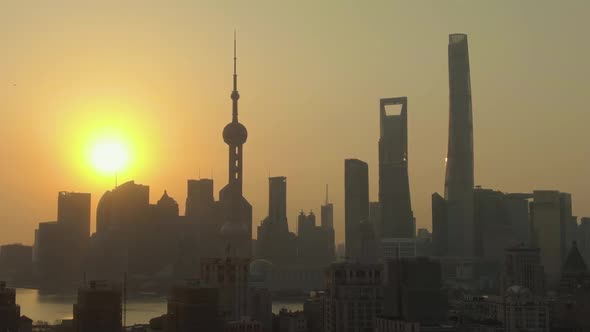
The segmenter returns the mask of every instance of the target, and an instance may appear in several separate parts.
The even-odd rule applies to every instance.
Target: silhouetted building
[[[69,257],[70,246],[68,241],[65,241],[66,235],[65,224],[55,222],[45,222],[39,223],[38,230],[35,231],[34,260],[35,277],[39,282],[40,288],[60,288],[71,284],[78,276],[72,269],[72,264],[63,257]]]
[[[249,279],[248,281],[250,259],[243,257],[228,257],[226,258],[203,258],[201,261],[201,278],[204,286],[217,288],[219,291],[219,300],[220,312],[225,321],[233,321],[249,315],[249,309],[248,305],[249,297]]]
[[[97,206],[97,214],[96,218],[97,228],[97,233],[110,230],[125,230],[136,227],[148,218],[149,212],[149,186],[137,184],[133,181],[129,181],[118,186],[111,191],[107,191],[101,198]]]
[[[503,292],[504,296],[475,296],[465,297],[462,304],[460,322],[460,331],[482,331],[481,329],[473,329],[473,327],[483,327],[482,324],[493,326],[489,323],[497,322],[498,323],[493,329],[483,330],[484,331],[497,331],[516,332],[525,331],[546,332],[550,332],[549,308],[547,302],[543,297],[532,294],[530,290],[520,285],[513,285]]]
[[[379,240],[375,233],[375,228],[373,224],[367,220],[363,220],[358,226],[359,250],[358,257],[357,255],[354,259],[362,263],[375,263],[379,260],[380,254],[379,247]]]
[[[380,99],[380,128],[379,151],[379,200],[381,211],[381,237],[410,238],[415,236],[414,216],[411,207],[408,170],[407,117],[407,96],[397,98]],[[401,112],[397,114],[390,114],[385,107],[391,105],[401,105]]]
[[[442,272],[440,263],[424,257],[416,258],[403,258],[388,260],[386,264],[385,298],[384,315],[394,317],[400,317],[407,321],[424,323],[432,325],[442,323],[446,321],[448,303],[446,290],[442,286]]]
[[[375,235],[378,241],[382,238],[381,227],[382,222],[381,219],[381,210],[380,203],[378,202],[369,202],[369,217],[368,221],[374,226],[374,229]]]
[[[86,240],[90,237],[90,223],[91,195],[88,193],[60,192],[58,195],[58,212],[57,221],[61,223],[67,224],[72,231],[77,236]]]
[[[173,286],[168,297],[167,312],[165,319],[164,327],[164,332],[181,332],[204,331],[222,331],[224,324],[223,320],[219,312],[219,290],[216,288],[202,286],[196,281],[187,281],[182,285]]]
[[[303,311],[289,311],[284,308],[279,311],[278,317],[278,324],[279,326],[278,331],[285,332],[308,332],[307,321],[305,315]]]
[[[581,218],[581,221],[578,227],[577,236],[578,249],[579,249],[583,257],[586,262],[590,262],[590,218],[583,217],[585,218]]]
[[[32,276],[32,247],[20,244],[9,244],[0,246],[0,278],[7,280],[22,282],[25,281],[30,281]]]
[[[571,194],[562,192],[560,194],[560,210],[561,232],[561,247],[562,259],[565,259],[571,248],[573,243],[577,240],[576,232],[577,230],[577,217],[572,215],[572,199]]]
[[[448,51],[449,71],[449,129],[448,152],[446,162],[445,193],[447,216],[446,220],[447,226],[447,256],[468,257],[475,255],[474,224],[474,218],[473,214],[474,204],[473,194],[474,184],[473,122],[472,117],[472,108],[469,59],[467,35],[463,34],[450,34],[449,39]]]
[[[579,288],[590,288],[590,272],[588,269],[587,265],[579,251],[575,241],[566,258],[562,269],[559,290],[560,294],[572,294]]]
[[[307,322],[307,332],[324,332],[324,318],[323,314],[324,312],[325,292],[321,292],[312,292],[308,298],[305,301],[303,305],[303,311],[305,318]]]
[[[243,144],[246,142],[248,134],[245,126],[238,121],[238,101],[240,97],[237,88],[236,58],[235,39],[234,40],[234,63],[233,90],[231,94],[232,104],[232,122],[226,125],[223,131],[223,138],[228,147],[229,158],[228,163],[228,184],[219,192],[219,201],[223,223],[221,230],[222,239],[224,246],[230,246],[234,256],[251,257],[252,247],[252,207],[242,194],[243,184]]]
[[[381,241],[382,254],[384,259],[389,260],[387,259],[409,258],[417,256],[417,244],[415,238],[383,238]]]
[[[89,240],[90,216],[90,194],[59,192],[58,197],[57,221],[53,222],[40,223],[35,235],[34,257],[35,276],[39,279],[41,288],[54,288],[71,286],[81,278],[83,261],[87,252]]]
[[[437,193],[432,193],[432,232],[433,254],[435,256],[446,256],[448,249],[449,231],[447,219],[447,208],[445,199]]]
[[[557,295],[552,301],[552,328],[559,331],[586,331],[590,330],[590,272],[587,265],[574,242],[567,256],[563,267]]]
[[[122,292],[121,287],[102,281],[90,281],[89,285],[81,287],[78,291],[77,302],[74,306],[73,313],[74,332],[91,332],[122,331]]]
[[[268,288],[264,288],[250,287],[250,302],[249,306],[250,308],[249,316],[254,320],[260,323],[262,331],[272,331],[273,318],[272,307],[272,298],[271,293]]]
[[[432,240],[432,234],[428,229],[424,228],[419,228],[417,231],[417,238],[429,240]]]
[[[12,288],[7,288],[5,281],[0,281],[0,331],[13,332],[19,332],[20,307],[16,303],[16,290]]]
[[[565,240],[565,226],[568,221],[571,221],[571,199],[568,193],[564,195],[558,191],[533,191],[534,200],[530,204],[530,212],[534,241],[535,245],[541,249],[541,261],[547,275],[547,279],[548,287],[555,287],[560,275],[562,264],[565,257],[564,251],[567,245],[562,242]]]
[[[302,267],[314,267],[321,269],[334,261],[334,230],[316,225],[315,213],[311,212],[307,215],[302,211],[298,217],[297,256],[297,260]]]
[[[360,240],[358,236],[359,232],[359,224],[364,220],[368,220],[369,214],[369,202],[368,167],[367,163],[357,159],[345,159],[345,242],[346,256],[350,258],[355,258],[359,256],[360,244]]]
[[[528,202],[527,199],[515,195],[507,194],[489,189],[484,189],[480,187],[476,187],[474,191],[474,212],[475,234],[476,243],[475,250],[477,256],[498,261],[499,262],[503,261],[505,249],[522,243],[531,244]]]
[[[502,290],[514,285],[519,285],[525,287],[531,291],[534,295],[541,296],[545,296],[545,273],[541,261],[540,250],[537,248],[532,248],[520,245],[505,249],[505,259],[502,280],[503,285]]]
[[[171,222],[178,221],[179,215],[179,207],[177,203],[173,198],[168,195],[167,191],[166,190],[158,201],[156,205],[156,218],[161,222]]]
[[[321,206],[321,226],[325,229],[333,229],[334,227],[334,219],[333,221],[334,215],[334,208],[333,204],[329,202],[328,191],[328,187],[326,184],[326,197],[324,205]]]
[[[256,257],[260,258],[267,259],[276,264],[283,264],[292,262],[296,259],[297,251],[297,247],[295,235],[289,232],[286,211],[286,204],[287,200],[286,193],[286,177],[271,177],[269,180],[269,208],[268,217],[264,219],[258,229]]]
[[[324,305],[324,331],[329,332],[352,331],[372,331],[375,327],[375,318],[381,314],[384,300],[382,283],[383,279],[383,266],[379,264],[366,264],[342,262],[332,264],[327,271],[327,286]]]
[[[343,259],[346,257],[345,248],[345,244],[343,243],[338,243],[336,247],[336,256],[338,260]]]
[[[209,223],[213,221],[214,195],[213,193],[214,189],[214,183],[212,179],[200,179],[196,180],[187,180],[187,194],[185,210],[185,216],[191,221],[202,223]]]
[[[286,177],[269,177],[269,203],[268,218],[277,223],[281,227],[283,231],[288,231],[287,216],[287,194]]]

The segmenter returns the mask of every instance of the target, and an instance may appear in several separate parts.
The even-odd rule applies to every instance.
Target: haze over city
[[[0,123],[0,185],[1,243],[16,242],[31,244],[37,223],[55,219],[57,191],[91,192],[93,211],[101,195],[115,186],[114,174],[98,171],[91,161],[92,146],[103,137],[120,139],[129,149],[129,164],[118,173],[119,183],[131,180],[150,186],[152,203],[166,190],[184,208],[187,178],[214,177],[216,194],[227,181],[227,152],[220,131],[228,121],[233,31],[237,29],[240,84],[240,119],[250,132],[244,150],[244,194],[253,206],[253,228],[268,214],[268,175],[288,177],[288,219],[293,229],[300,209],[319,211],[327,183],[335,210],[336,243],[344,239],[344,158],[358,158],[369,162],[370,200],[377,200],[378,180],[379,98],[394,96],[408,96],[409,185],[417,227],[431,228],[431,193],[443,191],[448,131],[449,98],[447,52],[448,33],[461,32],[469,35],[473,111],[476,184],[508,192],[529,192],[535,189],[556,189],[573,194],[573,215],[590,216],[588,176],[590,157],[587,129],[590,118],[586,99],[590,86],[590,46],[587,40],[589,3],[585,1],[505,1],[483,2],[451,1],[395,2],[309,1],[293,3],[212,1],[207,3],[180,0],[173,6],[157,1],[109,1],[92,4],[67,1],[28,5],[24,2],[3,3],[0,8],[0,73],[0,109],[4,119]]]

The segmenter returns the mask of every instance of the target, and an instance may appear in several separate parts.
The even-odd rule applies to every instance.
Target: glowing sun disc
[[[102,172],[113,173],[119,171],[125,167],[129,159],[128,149],[123,142],[114,140],[105,140],[96,143],[92,148],[91,157],[92,163],[96,169]]]

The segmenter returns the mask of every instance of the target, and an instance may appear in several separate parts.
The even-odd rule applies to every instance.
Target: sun
[[[91,161],[96,170],[105,173],[115,173],[120,171],[126,167],[129,160],[129,151],[126,145],[122,140],[114,139],[101,139],[103,140],[97,141],[91,149]]]

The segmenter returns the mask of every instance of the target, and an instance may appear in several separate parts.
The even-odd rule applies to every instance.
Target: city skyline
[[[474,92],[475,183],[508,192],[527,192],[536,189],[554,189],[572,193],[574,215],[587,216],[590,212],[583,202],[588,201],[590,193],[583,185],[584,169],[590,168],[590,159],[582,130],[588,116],[584,112],[584,63],[576,62],[582,70],[575,72],[562,58],[561,69],[545,68],[559,51],[530,60],[526,56],[543,49],[536,31],[528,42],[517,45],[489,36],[490,22],[477,29],[476,22],[443,26],[449,31],[435,31],[431,28],[416,34],[426,38],[423,44],[394,43],[400,36],[393,26],[384,25],[378,36],[391,35],[393,48],[383,47],[384,53],[370,55],[382,68],[361,61],[359,68],[347,67],[346,61],[356,61],[363,53],[335,43],[317,61],[331,66],[317,74],[316,80],[325,85],[325,95],[316,95],[316,81],[309,86],[303,84],[316,67],[310,66],[311,54],[304,53],[298,62],[290,52],[294,46],[317,42],[305,32],[287,34],[288,50],[265,44],[262,50],[270,52],[267,59],[257,47],[257,38],[281,38],[270,31],[266,35],[242,13],[243,24],[237,24],[241,50],[241,117],[251,133],[246,149],[244,194],[253,205],[253,227],[257,227],[267,213],[267,176],[287,176],[289,183],[287,198],[289,227],[294,232],[297,213],[300,209],[320,211],[326,183],[330,185],[337,241],[342,242],[344,227],[343,159],[358,158],[369,163],[370,201],[377,201],[377,156],[379,98],[394,95],[407,95],[413,105],[408,127],[410,191],[418,227],[430,228],[430,194],[443,189],[448,119],[448,91],[446,76],[446,35],[455,32],[466,32],[470,37],[471,78]],[[0,109],[7,110],[8,116],[0,128],[4,137],[0,146],[8,156],[0,178],[5,188],[0,197],[3,204],[0,217],[7,230],[0,235],[0,243],[18,242],[32,243],[32,231],[39,222],[55,219],[55,195],[61,191],[92,192],[93,231],[98,199],[115,184],[113,176],[98,176],[78,159],[83,147],[68,141],[86,137],[82,132],[97,129],[91,123],[126,128],[128,135],[142,141],[136,152],[144,163],[121,173],[119,183],[131,180],[150,186],[150,201],[155,202],[165,190],[179,202],[183,212],[187,178],[208,178],[212,168],[216,193],[226,182],[227,154],[218,130],[227,123],[228,89],[231,73],[231,31],[234,25],[215,33],[195,33],[195,43],[206,43],[166,54],[144,55],[137,65],[125,63],[148,45],[107,53],[107,57],[124,55],[124,60],[111,66],[98,60],[94,54],[78,53],[80,62],[71,64],[61,63],[53,70],[41,67],[61,53],[40,42],[38,36],[28,35],[16,49],[0,56],[2,72],[9,72],[0,89]],[[157,74],[142,77],[143,82],[131,77],[135,70],[142,72],[154,64],[161,71],[176,66],[158,64],[168,55],[175,60],[184,59],[175,72],[180,80],[160,82]],[[17,56],[34,45],[48,49],[48,62],[27,69],[27,58],[21,59]],[[160,36],[193,37],[180,22],[175,29],[161,32]],[[207,58],[191,57],[201,51],[218,58],[211,73],[205,69]],[[67,32],[64,36],[72,39],[71,51],[86,45],[75,32]],[[355,17],[347,4],[336,19],[344,26],[345,18]],[[504,45],[513,60],[497,53],[495,58],[488,54],[500,45]],[[574,88],[557,85],[566,81],[565,73],[580,81]],[[52,24],[54,18],[45,17],[38,24],[50,24],[49,33],[61,34]],[[553,79],[546,82],[532,82],[536,75],[544,73]],[[27,101],[39,85],[44,88],[39,99]],[[141,98],[158,89],[158,83],[166,92],[156,97]],[[103,75],[91,70],[92,64],[102,64],[106,69]],[[580,47],[580,59],[589,51],[588,46],[565,44],[569,47]],[[25,117],[33,117],[31,136],[24,136],[28,127]],[[380,46],[367,41],[366,53],[374,53]],[[537,97],[555,91],[560,97],[547,100]],[[430,59],[420,58],[425,50],[438,52]],[[417,54],[420,60],[404,68],[403,64]],[[289,156],[273,157],[275,150],[292,152]],[[505,82],[506,72],[515,71],[513,82]],[[127,31],[126,37],[145,36],[139,31]],[[401,52],[398,65],[389,58],[396,52]],[[564,129],[562,136],[552,134],[556,125]],[[35,168],[42,164],[47,173],[36,175]],[[395,77],[419,76],[408,83]],[[498,118],[513,116],[514,122],[499,122]],[[93,23],[78,23],[89,33]],[[320,30],[323,37],[331,36],[331,28]],[[148,24],[148,31],[157,31],[159,26]],[[575,145],[569,150],[561,148],[566,142]],[[182,92],[172,90],[183,84],[187,85]],[[517,34],[526,36],[526,29],[520,27]],[[83,9],[77,8],[78,14],[91,15]],[[196,97],[190,94],[206,86]],[[113,115],[113,107],[122,107],[118,113]],[[350,83],[337,82],[351,76]],[[565,7],[555,15],[565,15]],[[91,75],[76,75],[77,70]],[[363,8],[375,16],[372,8]],[[71,20],[79,16],[69,13]],[[373,83],[371,75],[379,75]],[[530,121],[533,114],[539,121]],[[154,120],[161,119],[161,128]],[[267,64],[271,70],[262,70]]]

